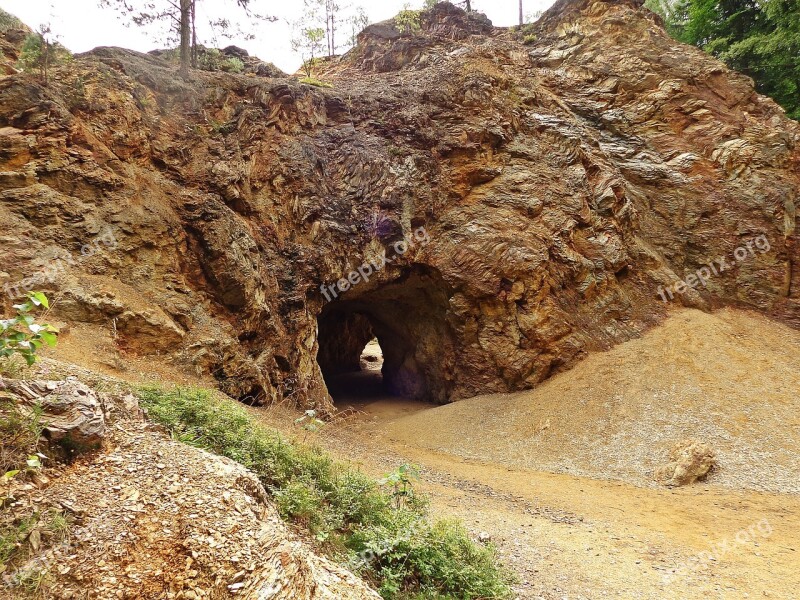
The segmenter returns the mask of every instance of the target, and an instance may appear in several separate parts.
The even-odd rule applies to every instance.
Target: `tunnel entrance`
[[[362,290],[355,288],[325,306],[318,318],[318,362],[328,389],[335,402],[345,399],[364,399],[389,396],[442,403],[447,401],[452,381],[453,364],[452,339],[446,320],[449,297],[446,287],[438,273],[414,269],[392,282]]]

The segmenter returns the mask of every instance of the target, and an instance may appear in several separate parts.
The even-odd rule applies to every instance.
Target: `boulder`
[[[691,440],[684,440],[675,445],[670,452],[670,462],[655,470],[655,479],[666,486],[673,487],[688,485],[707,476],[716,464],[716,458],[714,450],[707,444]]]
[[[5,388],[0,394],[16,403],[22,411],[31,413],[35,410],[41,410],[40,422],[43,426],[42,434],[51,449],[64,459],[68,459],[77,454],[98,448],[105,437],[106,425],[101,399],[95,391],[73,378],[69,378],[65,381],[37,381],[3,380]]]

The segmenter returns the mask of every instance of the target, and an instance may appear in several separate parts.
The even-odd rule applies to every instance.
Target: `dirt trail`
[[[533,392],[484,397],[439,407],[379,395],[374,373],[357,374],[358,387],[339,403],[359,410],[356,416],[325,428],[316,441],[346,461],[358,456],[363,469],[378,476],[406,461],[423,468],[422,488],[431,495],[434,514],[463,519],[474,533],[487,532],[497,544],[504,560],[519,574],[519,598],[575,599],[798,598],[800,575],[800,498],[797,494],[800,333],[749,313],[728,310],[714,315],[682,310],[658,330],[609,352],[591,356],[572,371],[553,378]],[[723,467],[706,482],[672,491],[651,483],[650,469],[664,459],[670,442],[695,435],[717,447]],[[290,432],[292,415],[277,409],[259,412],[264,420]]]

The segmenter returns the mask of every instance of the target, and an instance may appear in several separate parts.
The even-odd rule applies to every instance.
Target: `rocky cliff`
[[[58,68],[47,88],[30,75],[13,74],[0,79],[0,281],[12,295],[25,288],[48,289],[57,296],[56,314],[66,321],[96,324],[125,352],[157,356],[215,376],[224,392],[249,401],[291,400],[325,409],[330,406],[317,355],[328,372],[352,368],[365,341],[376,334],[385,352],[384,379],[399,394],[443,402],[481,393],[529,388],[592,351],[635,337],[664,316],[673,302],[709,309],[722,304],[743,304],[800,327],[800,268],[796,212],[800,199],[800,129],[774,102],[755,93],[752,81],[699,51],[670,40],[656,16],[633,1],[560,0],[538,23],[522,31],[493,28],[486,19],[443,3],[421,15],[419,31],[401,32],[392,21],[368,27],[350,53],[325,65],[320,77],[333,85],[327,90],[285,78],[198,72],[184,82],[163,58],[103,47]]]

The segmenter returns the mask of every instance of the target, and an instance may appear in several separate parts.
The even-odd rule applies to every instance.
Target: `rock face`
[[[655,475],[656,480],[665,485],[672,487],[687,485],[705,477],[717,463],[715,453],[709,445],[691,440],[685,440],[675,445],[670,453],[670,462],[656,470]]]
[[[636,2],[572,0],[559,2],[528,32],[499,29],[444,2],[422,14],[419,33],[402,33],[389,21],[362,32],[357,47],[319,74],[334,85],[326,90],[280,78],[197,72],[186,82],[157,57],[102,47],[58,69],[49,89],[29,75],[14,75],[0,80],[0,267],[19,290],[20,280],[62,296],[55,312],[108,329],[127,352],[160,355],[214,375],[225,393],[259,402],[291,398],[323,410],[330,406],[318,358],[334,369],[357,363],[365,320],[385,351],[384,378],[397,393],[443,402],[483,393],[529,388],[588,353],[636,336],[664,317],[670,302],[706,308],[727,304],[746,305],[800,327],[800,267],[795,209],[800,202],[800,129],[775,103],[755,93],[752,81],[703,53],[670,40],[656,17]]]

